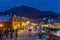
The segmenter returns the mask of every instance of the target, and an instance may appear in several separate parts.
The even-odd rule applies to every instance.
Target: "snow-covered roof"
[[[0,16],[0,22],[7,22],[11,21],[12,17],[13,16]]]

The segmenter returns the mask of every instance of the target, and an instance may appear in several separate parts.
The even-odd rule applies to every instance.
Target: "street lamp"
[[[2,25],[4,24],[0,24],[0,27],[4,26]]]
[[[0,24],[0,30],[2,30],[3,26],[3,24]]]
[[[3,26],[3,24],[0,24],[0,30]]]

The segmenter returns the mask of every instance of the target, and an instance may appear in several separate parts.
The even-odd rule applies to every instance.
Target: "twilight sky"
[[[49,10],[52,11],[59,13],[60,13],[60,0],[0,0],[0,11],[5,11],[11,8],[16,7],[22,5],[30,6],[31,7],[38,9],[38,10],[47,11]]]

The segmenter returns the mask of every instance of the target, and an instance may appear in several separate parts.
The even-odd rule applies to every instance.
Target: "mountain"
[[[2,12],[0,12],[0,16],[2,15],[6,15]]]
[[[60,14],[50,11],[41,11],[31,7],[25,6],[17,6],[19,7],[12,8],[4,12],[3,13],[3,14],[8,15],[12,15],[16,14],[16,15],[28,17],[33,18],[41,18],[45,17],[49,18],[47,17],[56,18],[59,16],[60,16]]]

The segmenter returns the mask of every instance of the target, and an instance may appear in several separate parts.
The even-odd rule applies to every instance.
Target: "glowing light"
[[[43,27],[48,27],[48,24],[44,25],[41,26]]]
[[[38,24],[36,23],[30,23],[35,26],[36,25]]]
[[[4,24],[0,24],[0,27],[4,26],[2,25]]]
[[[27,24],[31,23],[29,22],[31,21],[27,21]]]

